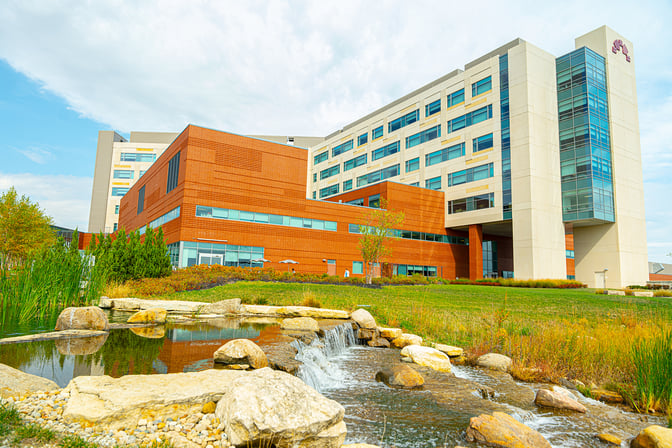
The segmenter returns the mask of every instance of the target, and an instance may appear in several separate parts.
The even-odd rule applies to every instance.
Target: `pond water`
[[[297,358],[304,363],[297,375],[324,395],[344,405],[348,433],[346,443],[369,443],[388,448],[427,448],[463,446],[474,448],[481,445],[465,442],[465,432],[471,417],[495,411],[506,412],[543,434],[554,447],[574,447],[599,446],[594,435],[605,431],[626,440],[651,424],[665,425],[662,418],[638,415],[582,397],[576,397],[589,409],[586,414],[540,409],[533,404],[535,390],[540,386],[516,382],[509,375],[463,366],[453,366],[453,374],[440,373],[414,365],[426,380],[422,390],[393,389],[375,381],[376,372],[401,362],[398,350],[358,346],[349,324],[328,329],[324,338],[307,345],[297,341],[293,343],[299,350]],[[129,374],[149,374],[197,371],[215,367],[212,354],[228,340],[240,338],[251,339],[262,347],[284,340],[278,325],[274,321],[254,322],[231,319],[218,319],[205,322],[192,322],[156,327],[113,330],[101,337],[0,345],[0,362],[30,373],[51,379],[63,387],[74,377],[82,375],[107,375],[118,377]],[[111,321],[125,322],[128,313],[110,315]],[[485,395],[480,392],[485,389],[495,392]]]

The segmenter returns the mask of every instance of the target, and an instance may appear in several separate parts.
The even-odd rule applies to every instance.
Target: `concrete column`
[[[483,278],[483,259],[482,246],[483,240],[482,225],[478,224],[469,226],[469,276],[470,280],[475,280]]]

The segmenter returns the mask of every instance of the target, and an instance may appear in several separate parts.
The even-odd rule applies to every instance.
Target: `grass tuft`
[[[672,413],[672,330],[661,331],[661,332],[652,338],[639,340],[632,346],[631,358],[635,368],[635,382],[637,390],[635,398],[641,406],[643,411],[666,411],[668,415]]]
[[[14,440],[15,443],[19,443],[26,439],[33,439],[40,442],[49,442],[56,439],[56,433],[50,429],[42,427],[36,424],[25,424],[27,425],[18,426],[15,431]]]

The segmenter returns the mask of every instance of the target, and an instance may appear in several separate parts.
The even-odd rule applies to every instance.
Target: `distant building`
[[[648,281],[643,189],[633,44],[606,26],[575,39],[575,49],[559,58],[519,38],[487,54],[325,137],[306,142],[307,150],[283,137],[251,138],[189,125],[136,183],[121,200],[119,224],[129,230],[163,226],[177,267],[199,263],[253,266],[288,258],[298,261],[295,270],[343,275],[346,269],[354,275],[361,274],[361,260],[356,242],[365,207],[377,207],[384,197],[392,208],[406,212],[406,223],[397,232],[392,260],[382,273],[459,277],[503,276],[524,279],[575,278],[594,287],[621,287]],[[99,171],[111,177],[115,168],[108,164]],[[110,197],[113,179],[106,180]]]

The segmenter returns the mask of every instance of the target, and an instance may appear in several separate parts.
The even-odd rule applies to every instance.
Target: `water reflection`
[[[131,374],[175,373],[205,370],[214,367],[213,354],[220,346],[233,339],[243,338],[250,339],[260,345],[273,343],[282,338],[279,327],[274,321],[249,323],[234,319],[218,319],[206,322],[188,322],[163,326],[113,330],[104,335],[86,338],[75,338],[25,343],[0,345],[0,362],[26,372],[53,380],[61,387],[65,387],[72,378],[83,375],[108,375],[115,377]],[[125,320],[117,315],[119,321]]]

